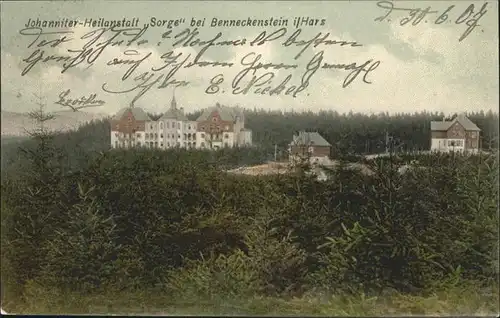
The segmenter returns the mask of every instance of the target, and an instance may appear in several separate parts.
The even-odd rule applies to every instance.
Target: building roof
[[[211,114],[215,111],[216,111],[220,114],[219,115],[223,121],[236,121],[236,117],[244,118],[243,115],[243,111],[240,109],[235,107],[231,107],[223,106],[218,103],[217,102],[216,106],[205,109],[202,113],[197,119],[197,121],[204,121],[208,120]]]
[[[480,128],[479,128],[468,118],[463,114],[460,114],[451,121],[431,121],[431,130],[436,131],[447,131],[451,126],[457,122],[461,124],[464,128],[465,130],[470,131],[480,131]]]
[[[322,146],[326,146],[330,147],[332,145],[327,141],[317,132],[306,132],[302,131],[297,134],[296,136],[295,134],[294,139],[290,144],[291,145],[296,145],[303,146],[301,145]]]
[[[130,107],[123,108],[112,117],[112,120],[121,120],[125,114],[126,113],[130,111],[136,120],[145,121],[150,121],[151,119],[149,116],[142,108],[129,106]]]
[[[175,119],[179,121],[188,121],[188,119],[185,115],[182,108],[180,109],[177,108],[177,103],[174,95],[172,98],[170,108],[161,116],[159,120],[168,119]]]
[[[188,119],[181,109],[170,109],[166,111],[160,118],[160,120],[167,119],[175,119],[179,121],[188,121]]]

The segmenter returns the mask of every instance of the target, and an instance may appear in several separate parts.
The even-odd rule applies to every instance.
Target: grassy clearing
[[[104,314],[161,315],[243,315],[317,315],[334,316],[415,315],[466,315],[499,316],[499,298],[498,289],[479,290],[472,288],[456,288],[426,296],[411,296],[399,294],[387,295],[377,297],[353,296],[337,296],[315,295],[285,299],[265,297],[256,297],[244,300],[230,299],[222,299],[215,296],[211,299],[181,300],[158,293],[146,292],[96,294],[83,296],[79,294],[59,293],[38,288],[31,288],[25,296],[25,301],[11,302],[6,303],[4,309],[12,313],[31,314]]]

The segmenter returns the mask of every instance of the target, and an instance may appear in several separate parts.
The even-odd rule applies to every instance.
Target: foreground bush
[[[390,290],[407,295],[426,295],[470,281],[479,286],[491,286],[497,279],[495,268],[498,257],[495,240],[498,236],[497,191],[498,169],[495,157],[465,157],[450,155],[434,155],[423,158],[404,174],[397,170],[405,159],[389,158],[367,163],[370,174],[341,167],[331,172],[332,179],[320,183],[307,173],[265,177],[230,176],[220,169],[222,165],[200,152],[186,151],[159,152],[154,150],[112,151],[97,155],[78,171],[64,171],[53,161],[41,159],[55,156],[56,150],[45,146],[32,154],[31,167],[17,177],[2,182],[2,261],[2,277],[9,277],[4,295],[23,295],[26,301],[36,298],[34,290],[52,288],[63,293],[79,292],[83,295],[93,295],[103,290],[134,292],[139,289],[159,291],[176,299],[195,297],[203,299],[243,299],[253,297],[300,297],[308,293],[367,295],[379,295]]]

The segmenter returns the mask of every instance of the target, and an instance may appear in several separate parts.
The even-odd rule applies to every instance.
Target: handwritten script
[[[312,36],[307,37],[301,29],[290,30],[284,27],[269,31],[262,31],[254,38],[227,38],[221,31],[212,36],[204,36],[198,28],[168,29],[157,39],[146,38],[150,24],[144,26],[127,28],[114,26],[94,29],[78,37],[70,30],[61,31],[34,26],[24,28],[18,32],[27,43],[28,53],[22,59],[22,77],[28,74],[35,68],[50,64],[60,66],[63,74],[76,67],[91,68],[103,59],[105,66],[121,73],[120,79],[111,79],[102,84],[102,90],[108,93],[119,94],[134,93],[133,104],[151,89],[183,87],[193,85],[192,81],[183,79],[183,71],[192,68],[201,73],[205,68],[220,69],[217,75],[206,81],[203,88],[206,94],[232,94],[237,95],[256,94],[273,96],[286,95],[296,97],[306,91],[313,81],[313,77],[319,72],[339,72],[345,76],[340,86],[346,88],[356,81],[366,84],[371,84],[370,75],[383,63],[373,58],[360,61],[339,62],[325,59],[325,51],[331,48],[355,50],[363,44],[352,41],[334,39],[330,33],[319,32]],[[245,54],[235,61],[217,61],[206,58],[208,51],[217,47],[247,47]],[[267,61],[257,48],[274,43],[290,53],[289,61]],[[92,107],[96,101],[92,98],[68,99],[69,90],[59,96],[58,104],[69,107]],[[113,47],[119,47],[121,55],[110,58],[106,51],[111,51]],[[194,48],[196,53],[180,52],[179,48]],[[306,57],[306,52],[311,49],[315,52],[312,57]],[[231,77],[227,78],[228,70],[233,70]]]
[[[421,23],[432,23],[437,25],[446,24],[465,25],[465,30],[458,40],[460,42],[467,38],[476,28],[480,26],[479,22],[483,16],[487,13],[488,2],[485,2],[481,7],[477,7],[473,4],[468,5],[466,8],[459,9],[456,5],[451,5],[447,8],[443,10],[432,10],[430,6],[423,8],[412,7],[412,8],[400,6],[396,7],[392,1],[379,1],[376,6],[384,10],[385,10],[384,15],[375,18],[375,21],[382,22],[384,21],[391,22],[391,18],[393,14],[401,13],[405,15],[402,19],[401,17],[398,23],[402,26],[408,25],[411,26],[416,26]]]
[[[83,108],[102,106],[106,103],[102,100],[96,99],[98,94],[92,94],[89,96],[82,96],[78,98],[70,98],[69,96],[72,90],[68,89],[59,94],[59,99],[54,103],[59,105],[71,108],[75,112]]]

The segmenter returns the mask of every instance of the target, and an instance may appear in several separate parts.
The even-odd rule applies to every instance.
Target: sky
[[[388,113],[431,111],[449,113],[491,110],[498,113],[499,90],[498,45],[498,1],[489,1],[481,12],[484,2],[452,1],[393,1],[393,10],[389,13],[389,0],[380,8],[375,1],[223,1],[138,1],[134,2],[118,1],[3,1],[1,6],[1,108],[5,111],[26,112],[36,107],[34,94],[41,96],[49,111],[55,111],[69,108],[56,103],[61,93],[70,90],[65,100],[96,95],[95,99],[104,101],[104,105],[84,109],[88,111],[112,114],[131,104],[140,89],[125,93],[110,93],[102,89],[105,82],[107,91],[124,91],[140,85],[145,73],[153,80],[168,73],[173,67],[168,65],[162,70],[152,71],[164,65],[167,54],[179,55],[178,61],[193,62],[201,46],[173,46],[173,38],[161,38],[169,29],[171,37],[189,28],[192,19],[205,19],[205,26],[198,28],[200,40],[211,40],[221,31],[220,41],[248,39],[246,45],[230,46],[211,46],[203,54],[199,61],[233,63],[233,67],[181,67],[172,77],[178,81],[186,81],[190,84],[175,89],[177,104],[189,112],[219,104],[275,110],[333,110],[339,112]],[[82,48],[98,49],[97,43],[109,40],[115,33],[107,29],[94,44],[88,43],[99,31],[99,27],[45,28],[22,31],[29,20],[57,20],[66,18],[82,21],[86,19],[140,19],[137,32],[154,18],[161,20],[185,18],[184,23],[171,29],[165,26],[149,26],[141,36],[149,42],[141,44],[107,46],[93,63],[84,62],[61,73],[64,61],[38,61],[26,75],[20,75],[28,64],[25,60],[38,54],[75,57]],[[260,69],[248,72],[237,85],[243,88],[251,84],[252,78],[264,80],[274,73],[269,85],[274,89],[291,74],[285,88],[305,86],[295,97],[283,94],[271,96],[254,93],[257,83],[245,94],[233,94],[232,81],[260,53],[260,63],[298,65],[293,69]],[[282,27],[209,27],[211,19],[267,19],[271,17],[289,19],[285,32],[281,37],[258,46],[249,44],[264,30],[267,36]],[[333,44],[308,47],[299,58],[293,59],[303,48],[296,44],[283,46],[297,28],[292,24],[295,17],[324,20],[324,25],[302,26],[296,41],[305,41],[328,34],[327,40],[357,42],[359,46]],[[157,113],[166,111],[174,93],[173,85],[161,89],[158,82],[132,104]],[[429,13],[416,25],[400,23],[411,11],[399,9],[428,8],[436,13]],[[357,68],[367,62],[365,66],[346,88],[342,84],[352,71],[322,66],[356,63]],[[147,56],[126,80],[121,78],[133,64],[107,65],[115,59],[139,60]],[[222,73],[224,80],[216,94],[205,93],[212,79]],[[472,22],[478,16],[477,25],[465,39],[458,41]],[[53,46],[40,42],[60,39],[64,36],[70,40]],[[318,69],[305,81],[308,63]],[[433,23],[444,11],[448,18],[445,23]],[[72,33],[33,35],[27,33],[68,31]],[[115,39],[131,39],[121,33]],[[374,20],[388,13],[383,22]]]

